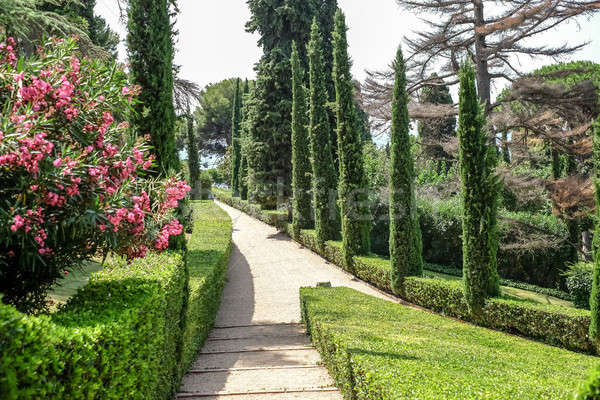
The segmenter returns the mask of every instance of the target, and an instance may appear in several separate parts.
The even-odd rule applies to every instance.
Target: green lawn
[[[324,360],[346,393],[353,387],[357,399],[566,399],[575,391],[599,359],[595,357],[572,352],[522,338],[460,322],[455,320],[372,297],[347,288],[302,288],[301,293],[304,317]]]
[[[65,303],[68,299],[74,295],[80,287],[84,286],[89,280],[90,275],[94,272],[99,271],[102,267],[100,262],[90,261],[85,263],[84,263],[81,269],[76,269],[70,272],[65,278],[60,280],[49,293],[50,299],[59,304]]]

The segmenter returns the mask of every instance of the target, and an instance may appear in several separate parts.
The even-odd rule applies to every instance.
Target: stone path
[[[394,300],[328,262],[292,240],[283,233],[278,233],[276,229],[224,204],[218,203],[231,217],[233,222],[233,248],[222,300],[214,328],[192,368],[184,378],[178,398],[195,399],[274,400],[310,399],[337,400],[343,398],[320,360],[319,354],[312,346],[300,321],[299,288],[303,286],[314,286],[319,282],[330,282],[334,286],[347,286],[378,297]]]

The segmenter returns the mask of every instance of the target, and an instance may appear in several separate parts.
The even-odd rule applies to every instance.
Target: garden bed
[[[135,260],[130,264],[118,259],[111,260],[100,272],[92,274],[89,282],[57,312],[49,316],[33,317],[20,313],[12,306],[0,305],[0,399],[77,399],[90,398],[169,399],[178,388],[180,380],[213,324],[225,276],[226,267],[231,247],[231,222],[228,216],[212,202],[194,202],[194,231],[190,241],[187,261],[178,253],[149,254],[146,258]]]
[[[323,360],[347,399],[399,399],[403,398],[440,399],[564,399],[569,398],[597,362],[597,358],[568,351],[540,343],[463,323],[363,294],[348,288],[301,288],[300,293],[303,318]]]
[[[589,311],[556,305],[539,303],[535,301],[511,296],[505,296],[488,300],[482,316],[475,318],[469,311],[463,294],[461,282],[438,279],[412,277],[405,280],[405,291],[399,296],[409,302],[432,310],[441,314],[459,318],[480,325],[524,336],[573,350],[597,354],[597,347],[589,340],[588,333],[590,318]],[[348,272],[388,293],[392,293],[390,282],[390,264],[388,259],[372,255],[365,257],[355,257],[352,270]],[[342,246],[341,242],[328,241],[322,250],[318,248],[314,231],[303,230],[296,240],[334,264],[344,268]],[[231,197],[228,191],[219,190],[214,193],[218,199],[236,208],[241,199]],[[291,234],[287,227],[287,218],[284,223],[282,212],[277,227]]]

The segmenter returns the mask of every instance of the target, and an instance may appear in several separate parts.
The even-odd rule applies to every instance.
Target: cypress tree
[[[401,49],[399,47],[395,63],[395,83],[392,106],[391,152],[390,191],[390,248],[392,289],[400,294],[405,276],[422,276],[423,267],[421,234],[419,225],[415,193],[415,179],[414,162],[411,152],[411,143],[409,131],[408,98],[406,90],[406,74],[404,61]]]
[[[202,189],[199,187],[200,167],[198,150],[194,128],[194,120],[188,105],[186,118],[187,120],[187,137],[188,163],[190,178],[190,184],[192,188],[191,197],[194,201],[199,198],[199,191]]]
[[[350,71],[350,62],[347,51],[346,24],[344,14],[338,9],[335,16],[335,29],[333,33],[333,50],[334,62],[333,75],[336,92],[336,111],[339,166],[339,179],[338,186],[341,216],[344,259],[347,268],[351,268],[353,256],[367,254],[370,250],[370,213],[366,204],[368,200],[367,189],[362,152],[362,144],[360,136],[360,128],[355,106],[354,93],[354,87]]]
[[[232,115],[232,176],[231,187],[233,196],[239,196],[239,185],[241,149],[241,115],[242,99],[240,87],[240,80],[239,77],[236,81]]]
[[[595,205],[595,231],[593,237],[593,249],[594,263],[592,289],[590,300],[591,319],[590,324],[589,331],[591,339],[597,343],[600,341],[600,116],[594,127],[594,135],[593,139],[594,143],[593,161],[594,173]]]
[[[179,170],[180,166],[175,143],[175,114],[173,102],[173,56],[172,27],[170,19],[169,0],[129,0],[128,5],[128,34],[127,41],[128,45],[129,67],[133,83],[140,85],[142,89],[140,96],[141,103],[135,105],[136,114],[132,119],[132,125],[140,135],[150,134],[153,149],[159,169],[159,173],[167,173]]]
[[[248,160],[246,154],[246,143],[248,139],[247,130],[248,132],[248,107],[249,85],[248,79],[246,79],[244,85],[242,107],[241,137],[240,143],[241,157],[238,182],[240,189],[240,198],[243,200],[247,200],[248,190],[247,180],[248,164]]]
[[[336,205],[330,203],[330,192],[336,188],[336,171],[333,156],[333,149],[330,139],[331,130],[329,116],[326,106],[329,98],[326,83],[331,79],[326,79],[328,75],[323,68],[323,40],[315,17],[311,30],[311,39],[308,45],[310,93],[310,128],[309,132],[313,180],[313,202],[316,234],[318,246],[322,248],[325,242],[336,238],[339,234],[339,218]]]
[[[251,169],[249,197],[268,207],[275,206],[276,194],[290,195],[292,177],[291,148],[291,117],[292,95],[290,55],[292,41],[303,44],[308,42],[313,17],[317,16],[322,24],[331,26],[332,14],[329,7],[335,0],[247,0],[252,16],[246,27],[248,32],[260,34],[259,45],[263,48],[264,54],[256,67],[255,110],[251,119],[253,135],[253,142],[249,163],[253,165]],[[301,67],[307,71],[308,64],[304,46],[298,49]]]
[[[292,75],[292,152],[292,186],[293,200],[292,223],[294,234],[298,235],[301,229],[309,228],[311,223],[311,203],[310,188],[311,184],[308,133],[308,123],[306,105],[305,89],[303,85],[304,75],[300,64],[300,60],[296,44],[294,41],[292,47],[291,59]]]
[[[472,312],[476,315],[480,313],[486,298],[499,294],[499,282],[496,266],[496,255],[498,244],[496,220],[500,182],[493,172],[496,161],[496,150],[494,146],[488,146],[488,136],[485,127],[485,118],[477,94],[475,83],[475,72],[471,63],[467,62],[463,65],[459,74],[460,81],[459,120],[457,133],[459,140],[459,162],[461,177],[461,198],[463,209],[463,273],[466,299]]]

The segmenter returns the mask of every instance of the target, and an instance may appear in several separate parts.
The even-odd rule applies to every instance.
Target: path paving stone
[[[232,218],[234,247],[231,255],[225,288],[214,328],[183,382],[177,398],[219,400],[223,399],[252,400],[342,400],[342,396],[337,389],[300,323],[299,288],[303,286],[314,286],[320,282],[331,282],[332,286],[347,286],[371,295],[394,301],[392,297],[386,295],[331,264],[270,226],[226,205],[218,203]]]

